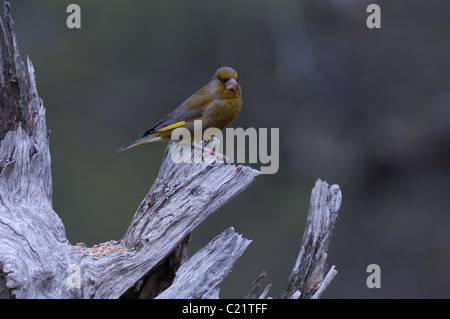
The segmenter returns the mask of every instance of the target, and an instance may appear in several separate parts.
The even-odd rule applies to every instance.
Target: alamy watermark
[[[68,4],[66,11],[69,15],[66,20],[66,24],[69,29],[81,29],[81,7],[77,4]],[[370,13],[366,20],[366,24],[368,28],[373,29],[377,29],[381,28],[381,7],[377,4],[369,4],[365,12]]]
[[[381,269],[379,265],[377,264],[371,264],[367,266],[366,271],[366,272],[371,274],[367,277],[366,284],[369,289],[377,288],[381,288]]]
[[[66,270],[66,272],[71,275],[69,275],[66,280],[66,284],[67,288],[77,288],[77,289],[81,288],[81,271],[80,267],[76,264],[69,264]]]
[[[248,163],[262,163],[260,170],[262,174],[275,174],[279,168],[279,128],[270,128],[270,141],[267,128],[248,128],[245,130],[242,128],[225,128],[225,134],[226,140],[225,147],[226,163],[245,163],[248,156]],[[194,150],[193,157],[191,153],[192,136],[190,131],[187,128],[181,127],[172,131],[172,139],[180,141],[171,153],[172,160],[176,163],[199,163],[203,161],[211,162],[223,160],[218,156],[213,156],[203,157],[204,153],[199,149]],[[209,128],[202,131],[202,120],[195,120],[193,133],[194,137],[194,144],[200,145],[201,141],[212,139],[208,144],[203,146],[207,149],[213,150],[215,155],[224,153],[223,146],[219,141],[223,141],[223,135],[222,131],[216,128]]]
[[[67,6],[66,13],[70,13],[66,20],[66,24],[69,29],[80,29],[81,27],[81,9],[79,5],[77,4],[70,4]]]

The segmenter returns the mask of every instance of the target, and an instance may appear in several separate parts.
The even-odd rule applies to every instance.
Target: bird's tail
[[[161,137],[157,136],[145,136],[147,137],[143,137],[133,142],[123,146],[117,149],[117,152],[121,152],[136,146],[143,144],[160,141],[161,139]]]

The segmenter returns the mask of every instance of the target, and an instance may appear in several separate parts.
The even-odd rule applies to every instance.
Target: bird
[[[198,136],[194,136],[194,121],[198,120],[202,120],[202,133],[209,128],[215,128],[222,130],[229,125],[240,111],[242,106],[241,89],[236,70],[230,67],[225,66],[217,69],[210,82],[204,86],[178,106],[175,110],[165,116],[151,128],[141,134],[138,139],[117,149],[117,152],[121,152],[139,145],[156,142],[172,140],[172,131],[181,127],[188,129],[191,135],[191,141],[198,140]],[[213,151],[206,148],[200,144],[193,145],[211,154],[221,155],[225,158],[222,154]]]

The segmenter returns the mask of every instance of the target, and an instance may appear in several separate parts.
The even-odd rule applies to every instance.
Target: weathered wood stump
[[[188,260],[186,251],[192,231],[211,214],[245,189],[261,173],[253,168],[220,163],[173,163],[170,154],[176,142],[169,143],[157,178],[136,212],[124,237],[117,242],[111,241],[89,248],[80,244],[73,246],[66,237],[64,225],[52,206],[51,160],[49,148],[49,132],[46,125],[45,109],[36,89],[34,69],[29,57],[25,66],[20,58],[9,4],[5,2],[5,26],[0,19],[0,105],[1,109],[0,138],[0,298],[218,298],[221,283],[250,242],[230,228],[224,231]],[[313,191],[307,227],[300,253],[283,298],[318,297],[335,274],[334,268],[324,279],[326,252],[341,200],[339,187],[319,180]],[[246,294],[247,298],[254,298],[260,277]],[[262,295],[267,296],[268,288]]]

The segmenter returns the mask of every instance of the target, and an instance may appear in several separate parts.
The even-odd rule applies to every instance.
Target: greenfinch
[[[215,128],[222,130],[233,121],[236,115],[240,112],[242,103],[241,96],[241,88],[238,82],[238,77],[237,73],[233,68],[227,67],[221,67],[215,73],[210,82],[186,100],[172,112],[164,117],[153,127],[141,134],[137,140],[121,147],[116,151],[120,152],[142,144],[144,144],[172,139],[172,131],[181,127],[188,129],[191,134],[192,140],[197,139],[194,135],[194,120],[202,120],[202,133],[209,128]]]

